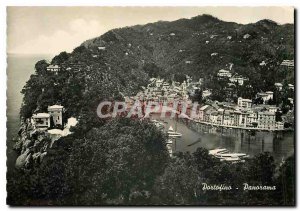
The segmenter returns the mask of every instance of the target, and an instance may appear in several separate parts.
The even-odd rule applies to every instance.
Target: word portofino
[[[183,101],[175,101],[171,103],[147,102],[142,102],[138,100],[133,104],[129,104],[125,102],[119,102],[121,101],[114,102],[108,101],[104,101],[99,104],[97,108],[97,113],[98,117],[103,118],[113,118],[121,116],[128,118],[136,117],[139,118],[148,118],[151,113],[160,113],[160,117],[163,118],[167,116],[174,117],[191,119],[197,117],[197,113],[198,103],[191,103]]]

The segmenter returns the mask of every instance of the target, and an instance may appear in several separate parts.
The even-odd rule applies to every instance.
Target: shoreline
[[[201,121],[197,120],[192,120],[190,119],[188,120],[194,122],[192,123],[197,123],[199,124],[218,127],[225,128],[237,129],[248,130],[256,131],[273,132],[277,132],[290,131],[294,131],[291,129],[272,129],[260,128],[246,127],[236,126],[226,125],[222,125],[214,123]]]

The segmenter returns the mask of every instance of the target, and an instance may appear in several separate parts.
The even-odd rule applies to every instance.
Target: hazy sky
[[[154,22],[161,20],[170,21],[182,18],[189,18],[203,14],[210,14],[217,17],[222,20],[240,23],[251,23],[263,19],[271,19],[281,24],[294,22],[293,12],[293,8],[289,7],[7,7],[7,53],[14,53],[37,54],[56,54],[62,51],[70,52],[84,41],[91,38],[101,35],[111,29],[121,27]]]

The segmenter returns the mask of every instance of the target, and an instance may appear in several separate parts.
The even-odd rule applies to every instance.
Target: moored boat
[[[169,137],[180,137],[183,135],[181,133],[174,131],[173,127],[171,126],[170,125],[168,132],[167,132]]]

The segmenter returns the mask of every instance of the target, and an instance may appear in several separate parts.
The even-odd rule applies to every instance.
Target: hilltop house
[[[32,123],[36,129],[40,129],[45,130],[51,127],[52,126],[61,126],[63,125],[63,121],[62,117],[63,113],[63,106],[59,105],[48,106],[48,113],[38,113],[33,115],[32,118]],[[53,125],[51,125],[51,120],[53,120]]]
[[[230,82],[235,83],[239,83],[237,84],[241,86],[245,83],[243,82],[249,79],[243,77],[236,74],[235,75],[229,78]]]
[[[57,65],[50,65],[46,68],[47,70],[48,71],[57,73],[60,69],[61,68]]]
[[[63,125],[62,116],[63,110],[63,106],[59,105],[52,105],[54,106],[49,106],[48,108],[48,112],[51,116],[53,119],[53,121],[54,125],[58,125],[62,126]]]
[[[226,77],[230,78],[232,76],[232,72],[231,74],[230,71],[222,69],[220,70],[219,71],[217,75],[218,77],[222,78]]]
[[[294,60],[283,60],[281,64],[281,66],[285,66],[289,68],[294,68]]]

